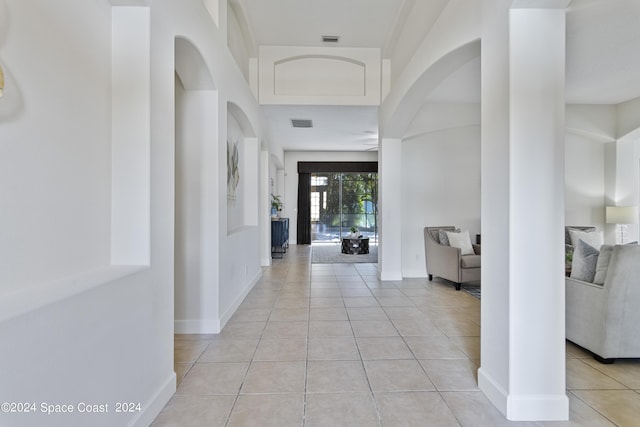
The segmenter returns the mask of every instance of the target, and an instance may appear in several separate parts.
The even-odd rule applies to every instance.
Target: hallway
[[[451,284],[423,279],[407,279],[397,282],[379,282],[375,264],[310,264],[310,246],[292,246],[283,259],[275,260],[219,335],[175,335],[175,369],[178,376],[178,391],[152,426],[397,426],[579,426],[632,426],[640,412],[640,365],[635,361],[620,361],[613,365],[600,365],[573,344],[567,346],[567,373],[572,422],[520,423],[506,421],[478,389],[476,376],[480,355],[480,301],[465,292],[456,292]],[[584,402],[593,402],[593,408]]]

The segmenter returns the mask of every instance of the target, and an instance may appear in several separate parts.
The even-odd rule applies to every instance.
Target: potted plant
[[[355,226],[351,226],[350,228],[351,234],[350,233],[350,238],[358,238],[359,236],[359,231]]]
[[[274,217],[278,216],[280,211],[282,210],[283,203],[282,202],[279,195],[275,195],[271,192],[271,216]]]

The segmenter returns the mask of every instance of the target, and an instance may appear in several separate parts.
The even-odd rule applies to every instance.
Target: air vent
[[[321,35],[322,43],[331,44],[337,44],[339,41],[340,36],[333,36],[323,35],[322,37]]]
[[[297,128],[312,128],[313,126],[312,120],[308,119],[291,119],[291,123],[292,127]]]

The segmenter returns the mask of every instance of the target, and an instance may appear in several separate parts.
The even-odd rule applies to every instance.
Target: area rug
[[[481,298],[481,287],[476,285],[467,285],[463,284],[462,286],[462,290],[479,299]]]
[[[378,246],[370,244],[369,249],[369,254],[345,254],[341,253],[341,245],[338,243],[322,243],[318,244],[312,244],[312,263],[318,264],[341,263],[378,263]]]

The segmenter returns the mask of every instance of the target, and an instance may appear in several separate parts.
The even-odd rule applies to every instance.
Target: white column
[[[493,0],[485,9],[485,16],[492,15],[485,24],[494,26],[485,30],[489,37],[483,39],[483,80],[482,203],[483,237],[482,366],[479,372],[480,387],[509,420],[568,420],[568,402],[565,383],[564,214],[564,137],[565,9],[567,2]]]
[[[508,59],[508,13],[510,0],[483,0],[483,20],[481,65],[481,177],[482,283],[481,316],[481,366],[478,372],[479,387],[502,413],[506,413],[506,403],[509,387],[509,229],[509,144]]]
[[[244,178],[244,221],[244,226],[258,226],[259,222],[260,214],[262,214],[259,197],[260,193],[260,151],[260,145],[257,137],[244,137],[244,163],[246,170]]]
[[[259,214],[260,240],[261,266],[270,266],[272,261],[271,256],[271,228],[270,209],[271,205],[270,200],[270,190],[269,167],[270,153],[266,150],[260,151],[260,191]]]
[[[381,280],[402,280],[402,243],[401,236],[402,232],[401,223],[402,218],[401,175],[402,158],[401,153],[401,139],[383,138],[380,142],[378,167],[379,189],[379,267]]]

